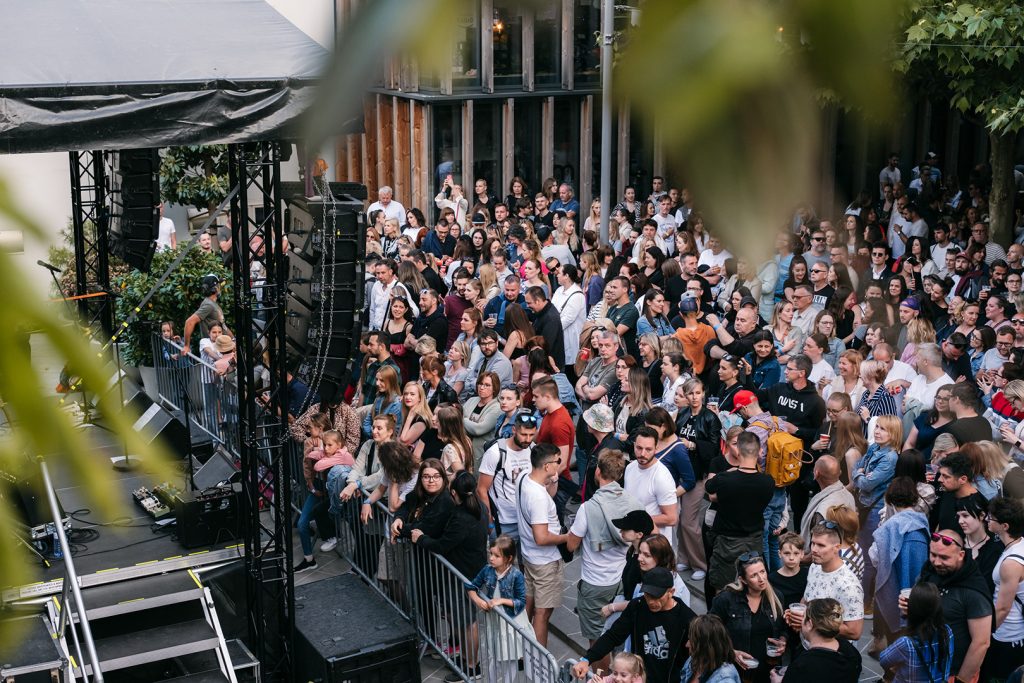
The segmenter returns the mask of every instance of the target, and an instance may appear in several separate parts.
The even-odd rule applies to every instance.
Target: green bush
[[[196,311],[202,300],[201,279],[208,274],[216,274],[224,280],[218,302],[224,310],[228,325],[233,331],[232,314],[232,275],[216,253],[206,254],[194,245],[185,244],[172,251],[157,252],[153,260],[150,273],[134,270],[113,280],[113,288],[118,297],[115,309],[115,328],[120,330],[124,321],[128,320],[145,296],[183,250],[187,250],[187,256],[170,274],[137,317],[118,338],[124,345],[122,357],[126,363],[133,365],[151,365],[153,361],[151,341],[151,334],[159,330],[159,324],[166,320],[173,321],[175,334],[182,334],[185,320]],[[197,348],[199,335],[198,330],[193,335],[193,349]]]

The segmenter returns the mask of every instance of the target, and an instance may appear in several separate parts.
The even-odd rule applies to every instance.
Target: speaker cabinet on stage
[[[151,443],[157,439],[161,439],[172,454],[184,457],[188,452],[189,441],[190,436],[185,425],[157,404],[152,404],[139,418],[133,426],[134,431],[140,434],[146,443]]]
[[[295,588],[295,648],[296,680],[324,683],[373,683],[385,681],[389,683],[419,683],[421,679],[415,631],[402,615],[353,574],[345,574]],[[354,624],[362,627],[347,629],[344,638],[325,637],[325,624]]]
[[[117,411],[122,407],[129,407],[136,414],[143,414],[153,403],[143,389],[133,381],[127,378],[124,370],[116,371],[108,381],[103,393],[98,400],[98,405],[101,411],[112,409]]]
[[[211,545],[235,539],[239,537],[241,484],[191,493],[186,491],[175,496],[176,528],[179,544],[188,549]]]
[[[159,171],[160,161],[158,149],[133,149],[119,151],[115,156],[114,171],[111,177],[111,193],[113,206],[112,219],[110,225],[111,250],[131,266],[140,270],[148,271],[154,254],[158,235],[160,194],[159,189]]]
[[[288,310],[286,326],[289,366],[300,379],[311,384],[320,370],[334,378],[344,377],[352,357],[356,355],[364,300],[364,266],[366,223],[361,202],[346,195],[325,202],[303,198],[289,200],[286,216],[290,249],[289,254]]]

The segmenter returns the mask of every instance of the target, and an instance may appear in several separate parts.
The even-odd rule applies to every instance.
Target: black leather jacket
[[[708,473],[711,460],[720,453],[720,443],[721,423],[717,415],[706,408],[702,409],[698,415],[692,416],[691,409],[679,410],[676,419],[677,434],[682,438],[696,443],[698,448],[690,450],[690,457],[696,478],[701,481]]]
[[[443,403],[454,404],[458,404],[458,395],[450,385],[445,380],[441,379],[434,394],[428,401],[428,405],[432,411],[437,409],[438,405]],[[425,381],[423,385],[425,392],[429,393],[430,387]]]

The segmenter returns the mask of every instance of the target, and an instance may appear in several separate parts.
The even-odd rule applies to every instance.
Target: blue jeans
[[[314,482],[314,488],[325,495],[319,496],[315,495],[311,492],[306,496],[298,522],[298,528],[303,554],[310,557],[313,553],[313,543],[311,525],[312,520],[316,520],[318,532],[323,539],[333,538],[336,532],[333,520],[329,512],[329,502],[324,481],[317,478]]]
[[[763,553],[766,559],[768,572],[781,568],[782,564],[779,548],[778,537],[773,532],[780,524],[784,513],[787,500],[786,488],[777,488],[770,503],[766,507],[764,511]]]

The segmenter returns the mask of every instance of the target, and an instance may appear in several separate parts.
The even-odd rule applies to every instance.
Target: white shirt
[[[946,254],[949,249],[957,246],[950,241],[948,244],[944,246],[937,244],[932,245],[930,248],[931,258],[940,269],[944,269],[946,261],[945,260]]]
[[[385,217],[398,220],[400,225],[405,223],[406,213],[404,206],[397,201],[392,199],[385,208],[380,201],[375,202],[370,205],[367,210],[367,217],[369,218],[370,214],[378,210],[383,210]]]
[[[388,314],[392,291],[398,288],[398,292],[404,295],[410,306],[413,318],[419,315],[419,311],[416,301],[410,294],[405,286],[395,277],[390,284],[385,286],[378,280],[374,282],[370,291],[369,304],[369,329],[374,330],[382,329]]]
[[[679,223],[675,215],[671,214],[663,216],[659,213],[652,218],[658,225],[658,234],[665,242],[669,256],[674,250],[674,235],[678,227]]]
[[[886,377],[883,385],[887,385],[896,381],[906,381],[912,383],[918,374],[910,365],[898,360],[893,360],[893,366]]]
[[[556,258],[561,264],[566,265],[566,264],[576,266],[577,264],[576,260],[568,246],[564,244],[553,244],[542,247],[541,252],[542,257],[545,261],[549,258]]]
[[[586,315],[586,298],[581,288],[573,283],[569,288],[559,287],[554,293],[551,300],[552,304],[559,313],[563,329],[563,335],[565,346],[565,358],[567,363],[574,362],[579,351],[579,341]]]
[[[938,389],[947,384],[954,384],[953,380],[946,373],[942,373],[934,382],[928,383],[924,375],[918,375],[912,382],[906,393],[906,399],[914,399],[920,402],[924,410],[929,410],[933,408],[935,396]]]
[[[860,581],[844,561],[837,570],[832,572],[824,572],[819,564],[810,565],[804,596],[804,602],[822,598],[831,598],[837,600],[843,607],[843,621],[856,621],[864,618],[863,605],[863,589]]]
[[[172,220],[166,217],[161,217],[159,223],[157,242],[157,251],[168,250],[172,248],[171,240],[176,231],[175,225]]]
[[[636,241],[633,247],[632,256],[631,260],[637,263],[640,263],[641,257],[641,244],[645,241],[641,233],[636,236]],[[663,253],[667,253],[667,246],[664,240],[656,233],[653,240],[658,248],[662,250]]]
[[[479,473],[493,476],[490,490],[490,498],[493,504],[492,517],[498,520],[503,526],[513,524],[517,518],[516,481],[523,472],[529,473],[532,469],[530,457],[531,447],[521,450],[514,450],[510,439],[501,439],[483,454],[479,468]],[[500,452],[503,448],[505,452],[503,460]],[[499,459],[502,463],[499,471]]]
[[[561,556],[556,546],[539,546],[534,536],[532,524],[547,524],[549,532],[556,535],[561,532],[554,501],[544,487],[530,479],[528,472],[524,472],[517,483],[517,495],[521,501],[517,518],[522,554],[524,560],[534,565],[542,565],[561,560]]]
[[[808,382],[814,385],[822,378],[827,378],[830,382],[835,378],[836,374],[831,365],[823,358],[822,360],[812,366],[812,370],[808,378]]]
[[[701,265],[707,265],[713,267],[717,266],[723,268],[723,274],[724,272],[724,265],[726,260],[732,257],[731,253],[724,249],[717,255],[713,253],[711,249],[705,249],[701,254],[698,261],[698,267]]]
[[[662,514],[662,506],[676,505],[678,501],[676,494],[676,487],[672,476],[667,467],[660,462],[654,463],[646,469],[642,469],[637,461],[633,461],[626,467],[624,477],[624,490],[636,499],[652,517]],[[674,525],[670,527],[661,527],[660,531],[669,541],[671,545],[675,546]]]
[[[587,528],[587,510],[590,505],[584,504],[579,509],[569,532],[582,539],[581,548],[582,557],[581,576],[583,581],[593,586],[606,586],[617,585],[620,580],[625,563],[627,546],[612,543],[606,548],[599,551],[592,548],[590,541],[586,538]]]

